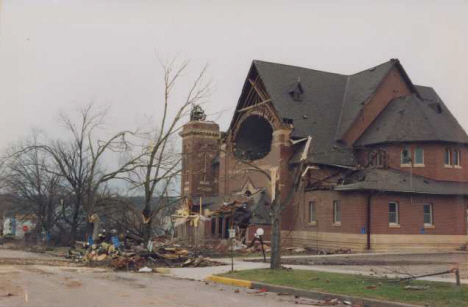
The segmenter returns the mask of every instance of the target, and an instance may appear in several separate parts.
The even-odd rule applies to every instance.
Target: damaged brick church
[[[218,239],[228,237],[228,228],[236,227],[249,241],[258,226],[269,232],[271,199],[275,188],[282,190],[282,198],[292,187],[299,166],[302,185],[282,212],[281,236],[286,245],[326,249],[349,248],[355,251],[454,250],[467,242],[468,184],[468,136],[434,90],[430,87],[414,85],[398,60],[394,59],[351,76],[261,61],[253,61],[245,82],[228,130],[222,133],[216,123],[206,120],[201,108],[197,107],[181,132],[183,151],[181,190],[192,211],[203,217],[197,232],[198,239]],[[178,230],[178,236],[188,235],[189,226]]]

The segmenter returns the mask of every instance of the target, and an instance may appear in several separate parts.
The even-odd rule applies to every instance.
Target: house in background
[[[432,88],[413,84],[400,62],[393,59],[382,64],[352,75],[345,75],[262,61],[253,61],[242,90],[228,130],[221,134],[217,124],[195,116],[183,128],[181,134],[183,142],[182,191],[184,197],[200,200],[201,210],[222,212],[226,204],[237,202],[244,205],[252,220],[246,228],[248,238],[257,226],[268,227],[268,208],[272,193],[272,183],[259,170],[269,173],[278,181],[283,198],[292,187],[295,168],[302,167],[303,185],[283,211],[282,220],[282,238],[287,245],[298,245],[321,249],[351,248],[355,251],[452,250],[467,242],[468,184],[468,136],[438,95]],[[204,223],[201,236],[207,239],[226,238],[226,229],[236,225],[235,219],[221,214]],[[255,220],[256,214],[265,218]],[[203,203],[207,196],[211,203]]]

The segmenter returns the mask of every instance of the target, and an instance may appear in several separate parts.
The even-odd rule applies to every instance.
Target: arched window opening
[[[270,123],[264,118],[257,115],[249,116],[245,121],[242,122],[235,138],[236,148],[235,146],[234,155],[238,158],[244,160],[256,160],[264,157],[271,151],[271,144],[273,137],[273,129]]]
[[[444,161],[445,165],[451,165],[451,150],[448,148],[446,148],[445,152],[445,156]]]
[[[460,166],[460,154],[459,150],[455,149],[453,152],[453,165],[458,166]]]

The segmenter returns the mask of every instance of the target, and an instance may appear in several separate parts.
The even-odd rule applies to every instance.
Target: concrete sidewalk
[[[293,259],[316,258],[325,258],[323,257],[330,258],[350,257],[373,256],[385,256],[408,255],[423,255],[428,254],[432,255],[445,254],[466,254],[466,251],[449,251],[451,252],[442,251],[440,252],[436,251],[434,252],[425,252],[427,253],[421,252],[380,252],[372,253],[374,252],[361,253],[339,254],[332,254],[310,255],[292,255],[282,256],[282,259]],[[238,257],[237,260],[241,259],[246,261],[257,260],[263,260],[263,257]]]
[[[176,268],[170,269],[170,273],[168,275],[179,278],[189,279],[196,280],[205,280],[208,276],[230,272],[231,270],[231,259],[215,259],[219,262],[226,263],[226,265],[209,267],[189,268]],[[234,270],[238,271],[245,270],[256,269],[269,268],[269,263],[255,262],[247,262],[240,260],[234,259]]]

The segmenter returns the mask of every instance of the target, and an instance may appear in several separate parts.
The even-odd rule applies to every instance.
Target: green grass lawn
[[[330,273],[302,270],[278,270],[256,269],[223,274],[221,276],[253,281],[302,289],[311,290],[369,298],[410,303],[429,306],[445,306],[463,307],[468,306],[468,286],[464,285],[458,287],[454,284],[437,282],[416,281],[397,283],[386,280],[367,276],[346,274]],[[404,287],[408,285],[428,286],[428,290],[405,290]]]

